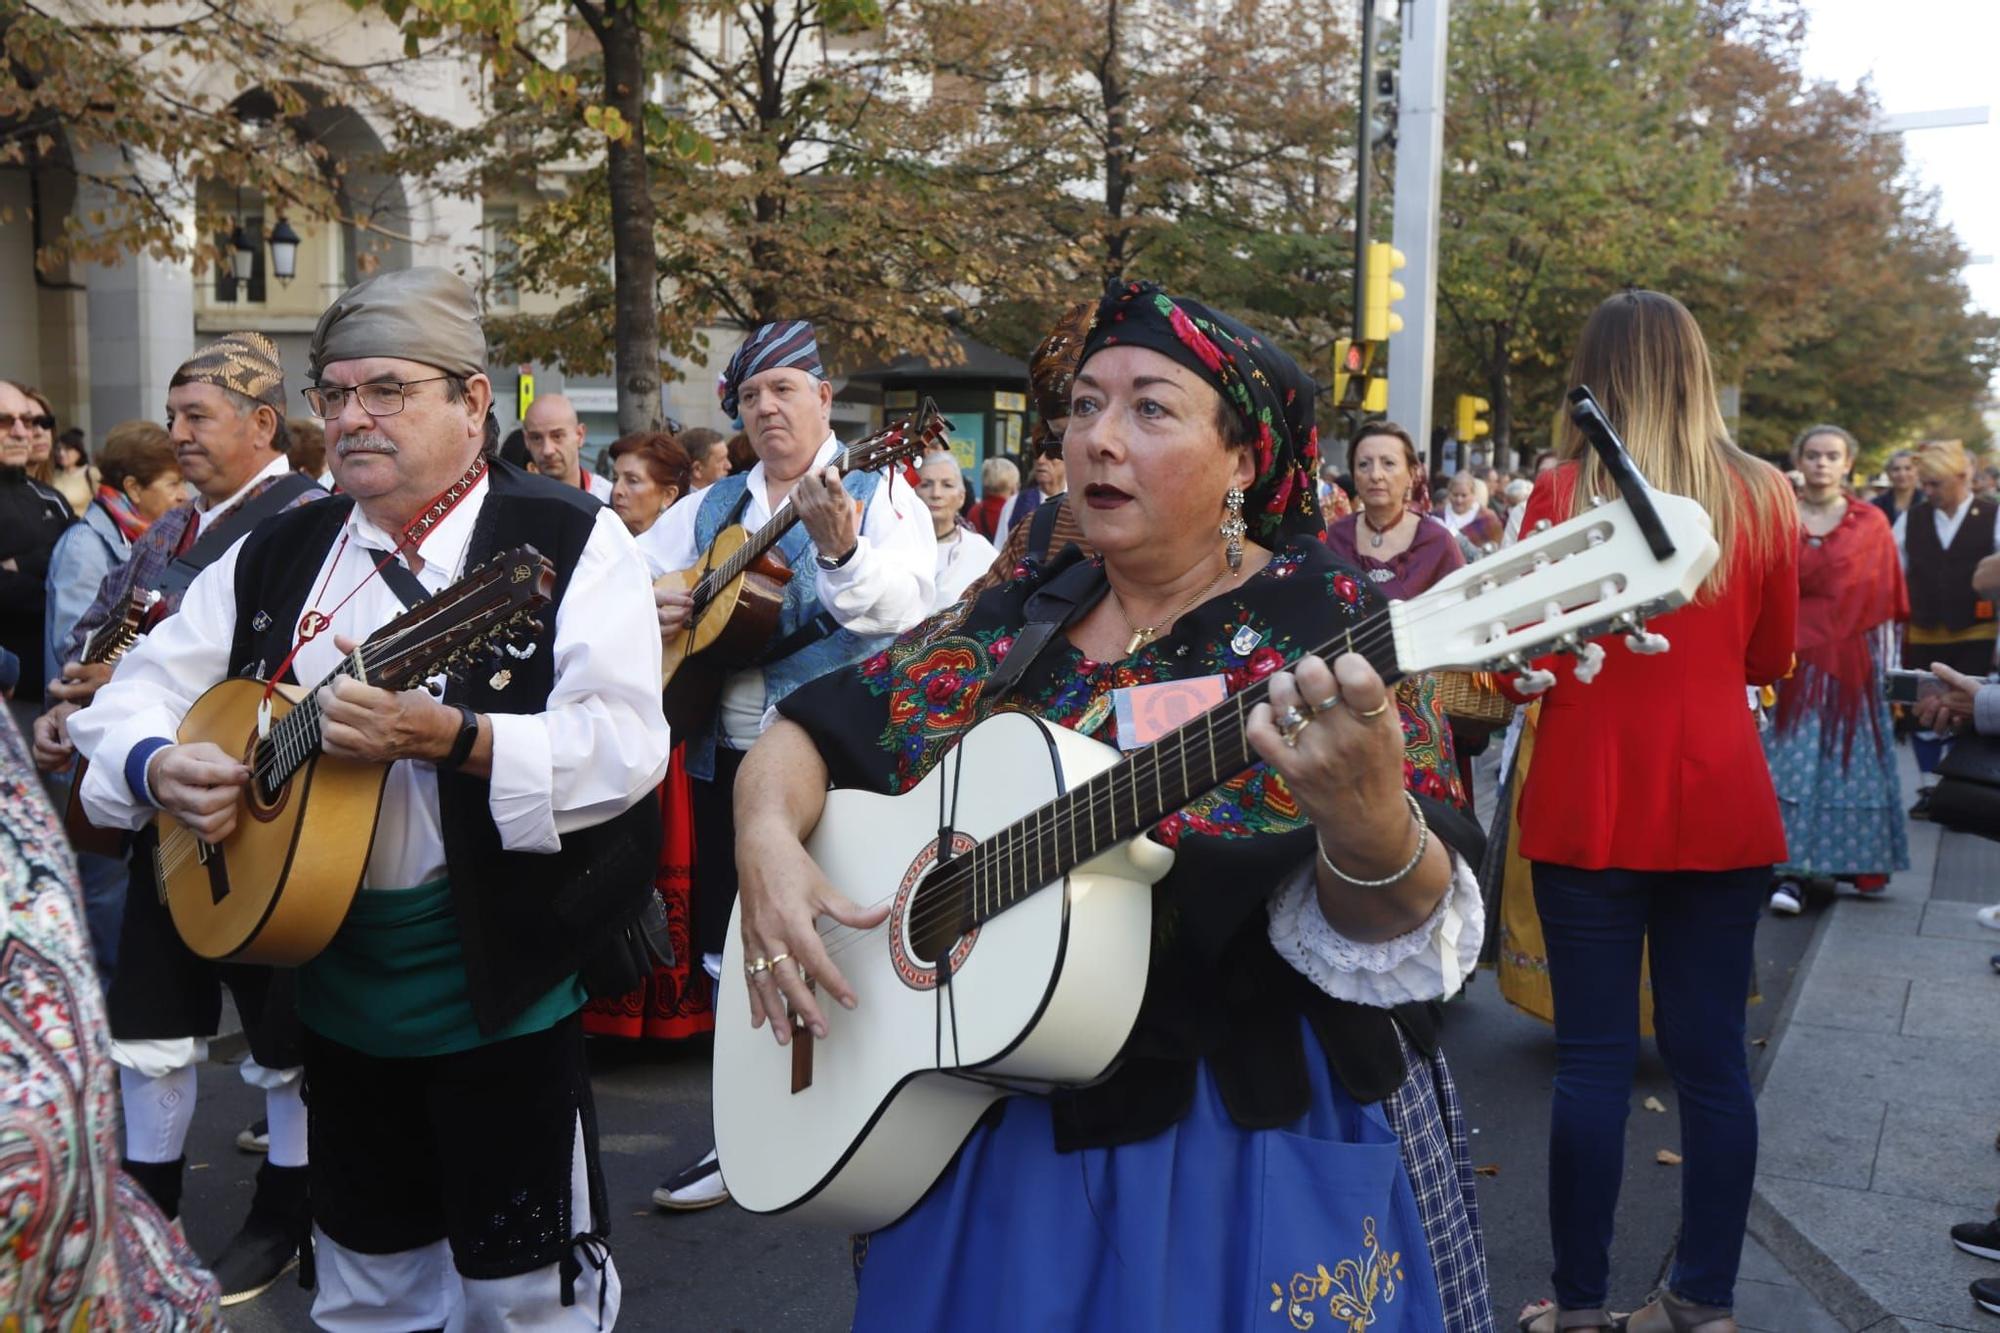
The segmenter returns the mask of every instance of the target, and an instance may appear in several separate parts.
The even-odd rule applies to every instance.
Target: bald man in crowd
[[[613,485],[608,479],[582,469],[580,460],[586,432],[570,400],[560,393],[536,397],[523,418],[524,441],[541,474],[563,483],[582,488],[602,503],[609,504]]]

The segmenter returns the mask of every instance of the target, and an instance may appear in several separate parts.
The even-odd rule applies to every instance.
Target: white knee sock
[[[163,1164],[183,1157],[197,1099],[197,1070],[190,1064],[153,1078],[122,1066],[119,1071],[126,1132],[126,1153],[130,1160]]]
[[[301,1096],[302,1080],[296,1077],[281,1086],[266,1089],[266,1113],[269,1131],[268,1161],[275,1167],[304,1167],[308,1160],[307,1111]]]

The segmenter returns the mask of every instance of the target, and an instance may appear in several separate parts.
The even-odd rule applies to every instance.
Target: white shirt
[[[544,853],[559,850],[562,833],[599,824],[628,808],[662,780],[670,746],[660,702],[660,647],[650,588],[621,520],[602,509],[555,615],[555,683],[542,713],[486,713],[493,744],[489,807],[506,850]],[[72,716],[72,737],[92,763],[81,796],[95,823],[138,828],[154,810],[127,788],[123,769],[131,748],[150,737],[173,737],[194,700],[226,675],[235,622],[234,579],[240,541],[193,580],[178,612],[133,647],[89,708]],[[362,549],[394,550],[393,541],[355,508],[313,579],[314,605],[331,616],[331,626],[301,647],[292,670],[300,681],[319,682],[339,664],[335,634],[360,641],[405,610]],[[409,759],[391,764],[363,888],[404,889],[442,877],[446,869],[433,765]],[[483,478],[423,540],[420,583],[434,593],[463,575],[471,535],[489,488]]]
[[[593,497],[608,506],[611,500],[614,484],[611,480],[593,471],[586,471],[581,474],[585,487]]]
[[[225,500],[212,504],[197,501],[196,538],[206,533],[219,516],[239,501],[254,487],[267,479],[276,479],[292,471],[287,456],[279,454],[259,472]]]
[[[859,635],[893,634],[911,628],[932,613],[937,564],[936,545],[929,512],[905,483],[898,498],[898,471],[892,468],[872,495],[862,515],[857,546],[852,558],[837,570],[812,569],[819,601],[841,626]],[[695,520],[707,488],[681,499],[637,540],[654,576],[695,567],[703,555],[695,540]],[[766,693],[761,669],[736,671],[726,683],[721,704],[721,737],[731,748],[747,749],[761,733],[766,713]],[[765,467],[761,459],[746,476],[748,503],[739,521],[754,532],[773,516],[765,484]],[[827,467],[841,446],[831,432],[816,454],[810,471]]]
[[[937,540],[936,590],[932,608],[934,612],[954,604],[967,586],[987,571],[999,554],[991,542],[978,533],[960,526],[951,538]]]
[[[1931,506],[1938,541],[1941,548],[1948,548],[1960,530],[1976,496],[1969,494],[1955,511],[1948,512],[1937,506]],[[1893,524],[1893,531],[1900,557],[1907,565],[1907,555],[1905,543],[1909,510],[1897,516]],[[1986,548],[1989,553],[2000,550],[2000,508],[1996,508],[1995,531],[1987,541]]]

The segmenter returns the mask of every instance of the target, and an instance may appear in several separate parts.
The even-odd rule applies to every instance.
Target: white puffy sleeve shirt
[[[540,713],[486,713],[493,741],[489,807],[505,849],[526,852],[556,852],[563,833],[599,824],[631,806],[663,778],[670,745],[660,697],[661,651],[649,584],[625,527],[611,510],[602,509],[554,616],[555,683]],[[172,738],[195,699],[226,675],[235,622],[234,578],[241,541],[194,579],[178,612],[131,649],[89,707],[71,717],[71,736],[90,763],[81,796],[91,819],[107,826],[138,827],[154,813],[150,802],[127,787],[124,764],[133,747],[153,737]],[[308,605],[332,616],[331,627],[301,647],[293,668],[298,680],[318,682],[338,666],[336,634],[360,641],[404,610],[363,550],[393,550],[393,541],[355,509],[314,578]],[[403,889],[434,880],[446,873],[434,766],[408,759],[391,765],[364,888]],[[488,485],[483,479],[424,539],[419,581],[434,594],[465,573],[467,546]]]
[[[1315,870],[1311,864],[1285,879],[1269,903],[1269,937],[1280,957],[1319,989],[1336,998],[1382,1008],[1453,995],[1477,965],[1485,927],[1482,896],[1473,867],[1455,851],[1449,852],[1453,878],[1443,898],[1426,922],[1404,935],[1378,943],[1360,943],[1348,939],[1333,928],[1319,908]]]

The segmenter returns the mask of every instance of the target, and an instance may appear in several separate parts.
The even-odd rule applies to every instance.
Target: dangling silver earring
[[[1226,515],[1218,530],[1226,539],[1226,557],[1229,569],[1233,572],[1240,570],[1243,558],[1243,538],[1248,530],[1242,514],[1246,494],[1239,488],[1232,486],[1227,493],[1225,499]]]

